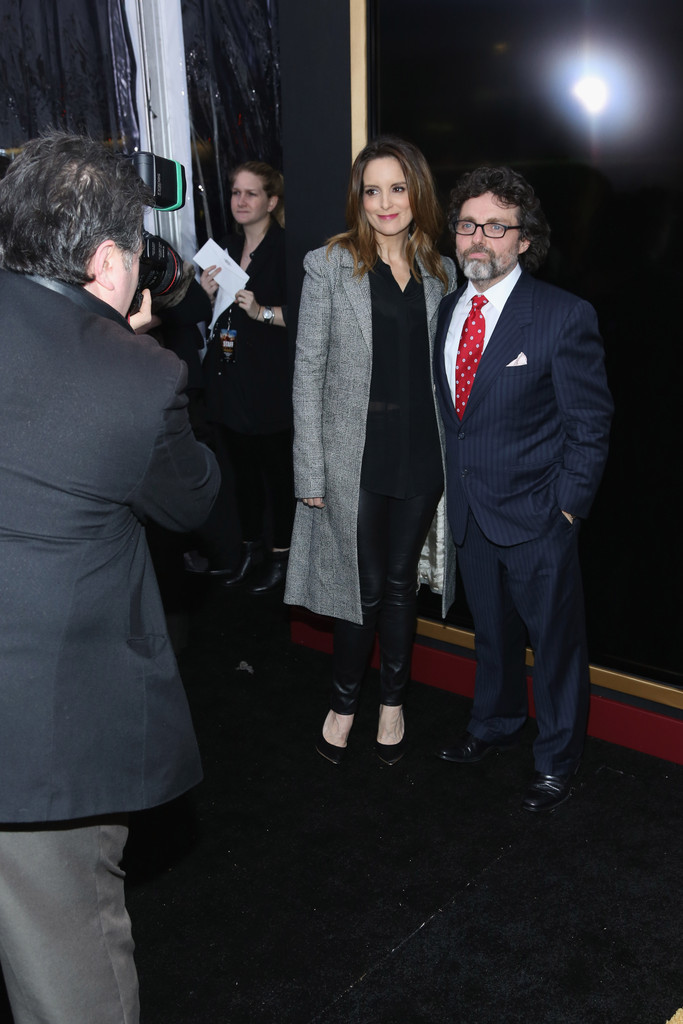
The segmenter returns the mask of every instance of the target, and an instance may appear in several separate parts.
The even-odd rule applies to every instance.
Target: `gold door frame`
[[[368,125],[367,92],[367,0],[349,0],[350,26],[350,71],[351,99],[351,157],[352,161],[367,142]]]

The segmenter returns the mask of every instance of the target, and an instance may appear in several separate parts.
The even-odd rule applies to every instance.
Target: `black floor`
[[[532,722],[519,749],[466,768],[433,757],[435,745],[456,733],[467,720],[468,700],[415,683],[405,704],[410,750],[395,768],[382,766],[372,751],[377,707],[377,673],[370,672],[345,765],[339,770],[314,752],[314,740],[325,713],[330,657],[290,644],[286,609],[275,599],[198,593],[181,664],[205,761],[205,782],[189,797],[134,819],[128,853],[128,900],[136,941],[144,1024],[561,1024],[664,1024],[683,1003],[683,767],[589,739],[574,798],[551,815],[536,817],[520,810],[520,797],[531,773]]]
[[[129,903],[138,950],[144,1024],[418,1024],[664,1024],[683,1003],[683,768],[590,739],[573,799],[548,817],[529,815],[518,806],[532,769],[533,722],[521,748],[467,768],[434,758],[433,747],[463,727],[469,702],[432,687],[413,685],[406,705],[410,751],[395,768],[382,766],[372,751],[378,699],[376,673],[370,672],[346,763],[340,770],[315,754],[314,740],[326,711],[330,657],[290,644],[286,609],[275,599],[199,595],[181,663],[205,760],[206,780],[190,800],[138,820],[131,847]]]

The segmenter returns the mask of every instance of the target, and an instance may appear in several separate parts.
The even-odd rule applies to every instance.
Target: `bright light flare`
[[[609,45],[602,46],[597,40],[577,44],[575,49],[564,47],[549,49],[546,55],[544,72],[551,102],[562,112],[563,117],[581,131],[589,130],[592,137],[615,143],[642,131],[646,123],[652,119],[652,111],[648,109],[646,75],[642,60],[635,52]]]
[[[579,79],[572,88],[571,93],[582,105],[588,114],[595,116],[604,112],[607,108],[610,96],[608,86],[604,79],[597,76],[587,75]]]

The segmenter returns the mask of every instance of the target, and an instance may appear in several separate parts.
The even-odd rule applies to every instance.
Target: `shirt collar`
[[[482,293],[478,292],[472,282],[468,280],[468,284],[465,297],[468,302],[477,294],[484,294],[489,302],[497,309],[501,311],[522,273],[522,268],[518,262],[511,272],[506,275],[501,281],[486,290]]]

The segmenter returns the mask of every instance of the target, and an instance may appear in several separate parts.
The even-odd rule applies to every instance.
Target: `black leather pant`
[[[334,664],[330,708],[338,714],[355,714],[361,683],[371,656],[376,630],[379,634],[380,656],[380,703],[390,706],[401,706],[403,690],[410,674],[410,662],[416,620],[417,566],[421,549],[434,515],[442,491],[404,499],[375,494],[361,489],[358,514],[358,557],[363,620],[361,625],[336,619],[334,630]]]

